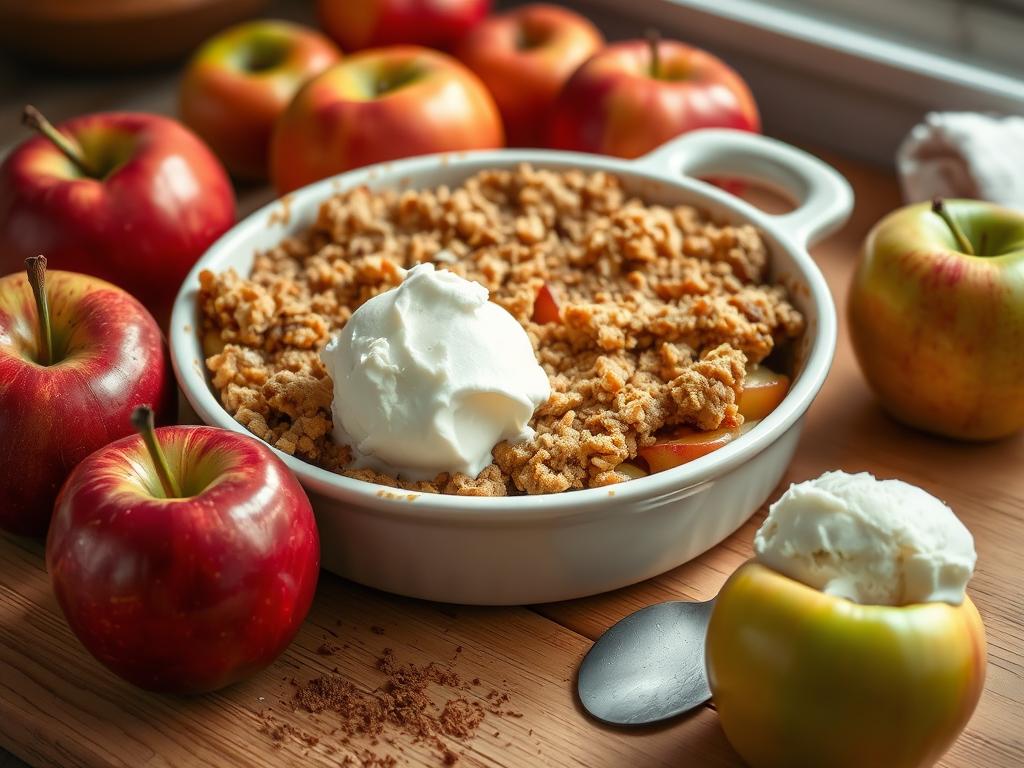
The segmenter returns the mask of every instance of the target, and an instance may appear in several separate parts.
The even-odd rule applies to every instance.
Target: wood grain
[[[29,764],[71,768],[101,766],[247,766],[256,761],[265,766],[337,765],[346,749],[331,735],[331,716],[292,711],[292,679],[304,681],[336,670],[364,690],[371,691],[384,680],[375,663],[385,647],[392,649],[398,661],[451,663],[464,679],[481,678],[467,695],[483,702],[489,689],[510,692],[508,707],[522,717],[488,715],[476,738],[464,744],[451,743],[467,766],[607,766],[632,764],[731,766],[737,763],[709,709],[666,727],[627,731],[598,726],[584,717],[572,697],[575,667],[590,643],[582,636],[530,610],[442,606],[384,595],[324,573],[312,613],[289,650],[266,671],[221,693],[195,698],[164,697],[141,692],[111,675],[83,651],[67,627],[52,596],[38,544],[4,538],[0,545],[0,665],[5,671],[0,686],[0,742]],[[437,765],[441,761],[428,746],[399,737],[394,745],[379,744],[374,751],[394,754],[402,765]],[[312,748],[299,736],[276,742],[259,730],[268,713],[301,732],[320,738]],[[340,648],[331,655],[321,655],[317,649],[326,641]]]
[[[291,711],[292,678],[303,681],[335,669],[368,691],[382,682],[374,660],[388,646],[400,661],[453,663],[465,678],[481,677],[480,695],[491,687],[512,692],[509,704],[522,718],[489,716],[476,739],[454,746],[468,766],[740,766],[709,707],[659,728],[619,731],[585,719],[573,697],[575,668],[594,637],[627,613],[658,600],[709,597],[748,554],[761,513],[715,550],[659,578],[603,596],[527,609],[452,608],[386,596],[324,573],[312,614],[291,648],[265,672],[220,694],[190,699],[160,697],[137,691],[108,673],[86,654],[70,633],[52,597],[38,544],[0,536],[0,745],[34,766],[265,766],[337,766],[343,753],[328,716]],[[833,372],[810,411],[801,444],[784,482],[806,479],[828,469],[866,470],[916,483],[949,502],[975,534],[980,563],[970,590],[985,620],[989,639],[989,671],[984,697],[970,725],[941,764],[947,768],[1011,768],[1024,762],[1024,436],[989,445],[971,446],[934,439],[899,426],[881,413],[858,373],[845,335],[844,294],[864,232],[900,200],[893,177],[826,155],[851,180],[859,197],[854,217],[844,231],[813,251],[840,305],[840,343]],[[170,75],[134,75],[114,80],[65,80],[0,69],[0,148],[22,136],[16,121],[22,102],[30,97],[56,121],[83,111],[126,107],[173,114],[174,78]],[[437,766],[438,758],[428,747],[402,740],[375,748],[410,766]],[[320,739],[316,747],[292,737],[277,744],[259,729],[268,714]],[[272,196],[265,187],[240,189],[240,209],[244,214]],[[325,639],[340,647],[331,657],[316,652]],[[3,768],[13,759],[0,754]]]

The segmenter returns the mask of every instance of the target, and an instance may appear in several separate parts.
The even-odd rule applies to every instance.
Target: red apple
[[[744,380],[743,390],[737,402],[739,411],[746,421],[755,421],[763,419],[781,403],[788,391],[790,383],[789,377],[783,374],[778,374],[763,366],[755,366],[748,371]]]
[[[650,41],[635,40],[613,44],[584,63],[569,80],[556,102],[547,139],[551,147],[632,158],[642,155],[680,134],[699,128],[718,127],[757,131],[761,128],[758,111],[749,89],[737,73],[715,56],[679,42],[654,39]]]
[[[418,47],[394,47],[369,51],[349,57],[317,76],[301,89],[278,122],[273,135],[271,151],[271,174],[279,193],[284,193],[322,178],[360,166],[414,155],[451,151],[502,147],[504,137],[500,117],[492,98],[478,78],[457,61],[441,53]]]
[[[218,689],[264,668],[288,646],[310,608],[319,572],[319,539],[310,503],[296,479],[266,444],[239,433],[207,427],[168,427],[153,431],[149,409],[141,408],[134,419],[143,435],[124,438],[89,456],[72,472],[58,498],[46,546],[46,559],[56,596],[73,631],[92,654],[114,672],[137,686],[161,692],[196,693]]]
[[[174,416],[176,389],[158,325],[137,300],[117,287],[89,276],[59,271],[45,272],[46,258],[32,258],[28,280],[23,272],[0,278],[0,437],[0,527],[15,534],[42,535],[47,530],[58,489],[74,466],[93,451],[131,432],[129,414],[140,399],[157,405],[160,419],[170,421]],[[33,296],[38,286],[38,302]]]
[[[502,116],[509,144],[513,146],[541,146],[548,116],[563,86],[579,65],[602,47],[604,40],[599,30],[586,18],[570,10],[555,5],[531,4],[485,20],[468,33],[455,48],[456,55],[481,78],[494,96]]]
[[[400,44],[413,44],[447,49],[477,23],[487,15],[492,0],[317,0],[317,12],[321,27],[346,51],[354,51],[372,47]]]
[[[136,113],[96,113],[72,119],[55,128],[29,107],[25,119],[44,134],[27,140],[14,149],[0,166],[0,274],[20,270],[25,258],[45,252],[53,267],[101,277],[128,290],[160,318],[165,317],[186,273],[206,248],[235,222],[235,196],[223,167],[199,139],[176,121],[155,115]]]
[[[553,293],[548,285],[544,283],[538,291],[535,301],[532,316],[532,322],[540,324],[559,322],[561,318],[560,309],[557,301]]]
[[[985,440],[1006,436],[1024,427],[1024,214],[980,201],[957,200],[907,206],[888,215],[869,232],[849,293],[849,316],[852,342],[862,370],[886,410],[902,422],[933,433],[962,439]]]
[[[638,455],[645,460],[652,473],[666,470],[694,460],[725,446],[741,434],[740,428],[724,428],[705,432],[684,428],[668,439],[660,440],[653,445],[638,449]]]
[[[337,61],[341,54],[331,41],[317,31],[285,21],[260,20],[240,24],[225,31],[206,42],[193,57],[186,70],[179,91],[179,111],[184,122],[206,141],[232,174],[240,179],[266,179],[270,137],[274,123],[303,83]]]

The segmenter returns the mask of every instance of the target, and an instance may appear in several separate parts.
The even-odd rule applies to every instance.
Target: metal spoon
[[[578,674],[578,694],[585,709],[596,718],[615,725],[635,725],[651,723],[673,717],[708,701],[711,695],[706,676],[704,658],[705,636],[714,600],[703,602],[666,602],[642,609],[622,619],[604,633],[594,644],[582,662]]]

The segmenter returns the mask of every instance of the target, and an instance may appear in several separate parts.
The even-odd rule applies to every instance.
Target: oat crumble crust
[[[344,475],[409,490],[483,496],[548,493],[606,485],[628,479],[615,468],[654,441],[659,430],[683,424],[705,430],[741,423],[736,406],[747,366],[760,362],[778,344],[803,333],[803,319],[780,286],[765,284],[768,254],[753,226],[716,226],[692,207],[647,205],[625,193],[617,177],[604,173],[552,172],[524,165],[515,170],[484,170],[456,188],[374,193],[359,187],[326,200],[312,228],[257,256],[250,277],[202,272],[200,298],[207,363],[224,407],[252,433],[285,452]],[[400,283],[399,268],[430,260],[482,285],[524,326],[551,381],[552,396],[534,415],[535,439],[519,444],[502,443],[493,450],[494,462],[477,478],[443,472],[431,482],[406,482],[368,470],[348,470],[349,449],[332,441],[332,385],[318,352],[363,301]],[[538,324],[531,321],[537,291],[547,283],[561,307],[561,322]]]

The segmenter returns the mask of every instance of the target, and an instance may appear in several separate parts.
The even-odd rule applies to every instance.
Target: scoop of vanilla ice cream
[[[409,269],[400,285],[365,302],[354,312],[338,336],[323,349],[322,359],[334,382],[334,438],[354,451],[354,466],[395,474],[407,480],[431,480],[440,472],[461,472],[475,478],[492,460],[492,449],[499,441],[528,439],[533,433],[528,424],[536,408],[548,399],[551,390],[546,373],[538,363],[526,331],[505,309],[489,301],[487,288],[446,271],[438,271],[429,262]]]
[[[947,505],[916,486],[897,480],[878,480],[869,473],[849,474],[837,470],[810,481],[792,485],[770,508],[767,518],[755,536],[754,545],[757,558],[762,564],[819,590],[864,604],[899,605],[927,602],[961,603],[977,559],[972,536]]]

